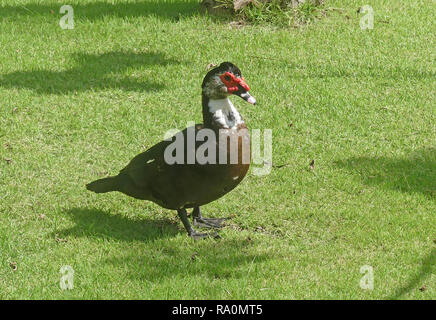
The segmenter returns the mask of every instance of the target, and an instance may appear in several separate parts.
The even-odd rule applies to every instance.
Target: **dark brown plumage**
[[[209,72],[205,77],[202,84],[203,124],[198,124],[182,131],[184,148],[183,163],[168,164],[165,157],[165,151],[176,139],[161,141],[148,150],[134,157],[130,162],[118,175],[94,181],[87,185],[87,189],[99,193],[114,191],[119,191],[137,199],[150,200],[167,209],[177,210],[180,217],[189,235],[194,238],[202,238],[210,235],[203,233],[198,233],[192,228],[187,218],[186,208],[194,208],[193,215],[194,225],[211,228],[218,228],[222,226],[222,219],[211,219],[203,218],[200,211],[200,207],[221,197],[236,187],[245,176],[249,168],[250,150],[250,138],[248,129],[237,111],[228,99],[230,95],[228,88],[233,88],[233,93],[254,104],[256,100],[247,93],[249,88],[242,79],[239,69],[231,63],[226,62]],[[216,139],[212,141],[216,156],[215,163],[200,164],[197,158],[193,164],[187,164],[188,152],[197,152],[204,142],[195,141],[195,150],[189,149],[187,130],[195,131],[195,136],[203,129],[211,129],[215,133]],[[237,163],[230,163],[232,142],[225,145],[219,143],[220,135],[229,141],[237,142]],[[226,72],[234,76],[234,80],[227,81],[222,78]],[[224,154],[227,158],[226,164],[220,164],[220,158]],[[220,75],[224,82],[220,81]]]

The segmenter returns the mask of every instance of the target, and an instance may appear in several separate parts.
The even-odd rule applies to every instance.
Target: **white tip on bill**
[[[247,99],[247,103],[248,101],[249,103],[254,105],[255,103],[256,105],[256,99],[252,96],[251,96]]]

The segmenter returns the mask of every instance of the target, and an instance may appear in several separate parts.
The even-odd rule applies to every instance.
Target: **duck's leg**
[[[187,215],[186,209],[182,208],[177,210],[179,216],[189,236],[194,239],[201,239],[205,238],[210,237],[218,238],[219,237],[217,233],[216,232],[212,234],[204,233],[200,233],[194,230],[188,220]]]
[[[201,214],[201,212],[200,207],[196,206],[198,207],[194,207],[192,214],[193,216],[193,220],[194,226],[204,227],[209,228],[222,228],[223,226],[223,222],[227,219],[204,218]]]

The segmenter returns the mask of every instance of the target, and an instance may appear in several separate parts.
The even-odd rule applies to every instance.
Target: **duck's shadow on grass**
[[[400,299],[405,294],[418,287],[423,285],[423,281],[430,275],[436,273],[436,249],[433,249],[422,261],[421,266],[419,270],[413,278],[409,279],[408,283],[402,287],[396,290],[393,295],[386,299]]]
[[[172,237],[181,232],[176,223],[168,219],[151,219],[145,218],[131,219],[118,214],[111,214],[98,209],[72,208],[63,212],[72,219],[75,224],[74,227],[55,232],[60,238],[72,236],[77,237],[85,237],[110,238],[123,241],[142,241],[146,242],[161,238],[165,238]]]
[[[110,3],[106,1],[97,1],[84,4],[76,3],[71,5],[74,10],[74,18],[76,21],[85,20],[93,21],[107,17],[131,18],[147,16],[155,16],[164,19],[169,19],[177,22],[180,17],[191,16],[195,14],[199,11],[199,3],[195,1],[185,1],[181,0],[169,1],[147,1],[123,2],[118,2]],[[59,18],[65,14],[60,14],[60,9],[63,4],[59,3],[55,4],[30,3],[19,5],[8,5],[0,6],[0,17],[8,17],[20,15],[27,15],[31,16],[40,15],[44,15],[59,20]]]
[[[188,238],[185,231],[180,228],[177,222],[166,219],[154,219],[142,218],[134,219],[117,214],[112,214],[98,209],[72,208],[63,212],[74,221],[75,226],[67,229],[54,231],[58,238],[79,237],[111,239],[128,242],[141,242],[148,245],[141,252],[127,250],[105,260],[105,262],[127,271],[134,279],[156,280],[163,277],[172,277],[178,274],[184,275],[188,272],[207,275],[209,279],[238,278],[246,277],[247,269],[251,270],[259,263],[267,259],[269,254],[249,250],[253,243],[243,239],[222,239],[216,240],[212,239],[195,241]],[[183,234],[186,238],[180,246],[179,240],[172,240],[177,234]]]
[[[372,157],[355,157],[342,161],[337,161],[336,163],[340,168],[345,168],[355,174],[359,174],[361,180],[365,185],[381,187],[411,194],[416,193],[424,194],[431,201],[436,201],[436,149],[431,148],[421,150],[412,154],[407,157],[398,158],[382,157],[370,158]],[[428,256],[423,259],[419,270],[413,278],[409,279],[407,283],[395,291],[388,299],[397,299],[419,286],[434,270],[436,263],[436,249],[433,249]]]
[[[156,52],[113,51],[102,54],[95,54],[81,53],[73,56],[74,64],[72,68],[61,71],[42,70],[22,71],[17,71],[6,74],[0,75],[0,87],[10,87],[30,89],[40,93],[50,93],[55,94],[79,91],[109,89],[120,89],[128,91],[151,91],[164,89],[164,82],[157,80],[153,73],[142,70],[139,71],[146,74],[146,76],[134,77],[124,75],[125,71],[132,68],[138,68],[157,66],[165,66],[171,64],[176,64],[181,62],[171,58],[166,58],[163,54]]]
[[[399,158],[383,157],[355,157],[335,162],[339,167],[347,169],[354,174],[358,174],[363,184],[371,186],[377,186],[409,193],[421,193],[427,196],[431,199],[436,199],[436,149],[431,148],[422,150],[405,157]]]
[[[247,244],[240,240],[234,239],[222,239],[218,241],[210,240],[212,241],[204,240],[198,241],[192,246],[176,246],[169,243],[164,243],[157,249],[136,253],[126,253],[108,258],[105,262],[109,264],[126,270],[129,277],[134,280],[139,279],[153,282],[165,278],[202,278],[211,284],[215,281],[230,279],[249,279],[250,274],[254,274],[254,281],[259,281],[259,270],[264,262],[272,258],[267,252],[259,252],[255,249],[248,248]]]

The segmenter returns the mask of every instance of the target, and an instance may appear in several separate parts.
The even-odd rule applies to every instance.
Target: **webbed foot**
[[[206,228],[210,228],[217,229],[224,227],[223,222],[227,219],[202,218],[204,217],[194,217],[193,220],[194,227],[195,226]]]
[[[194,209],[192,213],[194,226],[202,227],[205,228],[209,228],[218,229],[224,227],[223,222],[227,219],[225,218],[204,218],[201,214],[201,212],[200,207],[194,207]]]
[[[187,213],[185,209],[178,209],[178,214],[181,219],[184,226],[190,237],[196,240],[201,239],[210,238],[219,239],[220,237],[216,232],[210,233],[200,233],[194,230],[191,226],[189,222],[187,217]]]

